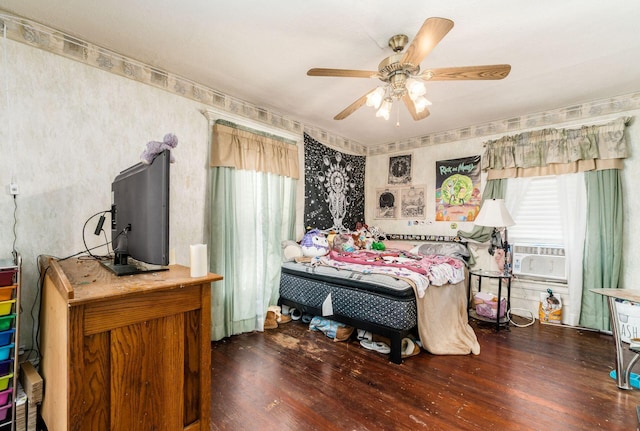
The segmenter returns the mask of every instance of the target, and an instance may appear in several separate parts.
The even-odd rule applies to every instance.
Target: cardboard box
[[[43,394],[43,380],[31,363],[27,361],[21,364],[21,371],[19,376],[19,380],[23,387],[28,399],[31,403],[38,404],[42,402]]]

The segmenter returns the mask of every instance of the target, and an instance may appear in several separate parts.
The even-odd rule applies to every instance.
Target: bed
[[[391,346],[390,360],[397,364],[402,362],[401,345],[402,339],[410,334],[417,334],[425,350],[433,354],[451,355],[456,354],[479,354],[480,348],[473,330],[468,323],[467,307],[468,301],[466,259],[469,255],[465,244],[455,241],[422,241],[418,243],[414,241],[386,241],[387,247],[385,251],[357,250],[352,253],[333,250],[328,256],[316,257],[307,262],[287,261],[283,263],[279,292],[279,304],[296,308],[305,313],[321,316],[389,338]]]

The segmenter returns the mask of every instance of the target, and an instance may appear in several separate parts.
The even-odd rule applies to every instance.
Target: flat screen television
[[[169,209],[170,175],[170,150],[165,150],[154,158],[151,164],[138,163],[117,175],[112,184],[111,231],[114,260],[102,261],[102,265],[117,275],[129,275],[145,272],[166,270],[169,262]]]

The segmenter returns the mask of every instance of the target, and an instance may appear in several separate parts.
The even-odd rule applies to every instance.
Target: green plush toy
[[[386,248],[383,242],[378,241],[374,241],[371,246],[372,249],[375,250],[384,251]]]

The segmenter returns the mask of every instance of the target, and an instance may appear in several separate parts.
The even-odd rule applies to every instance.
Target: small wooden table
[[[625,365],[620,334],[620,323],[618,313],[615,305],[616,299],[626,300],[632,302],[640,303],[640,290],[604,288],[605,289],[590,289],[591,292],[602,295],[607,297],[613,336],[615,342],[616,352],[616,378],[617,386],[621,389],[633,389],[629,383],[631,369],[640,357],[640,355],[636,353],[629,363]]]

